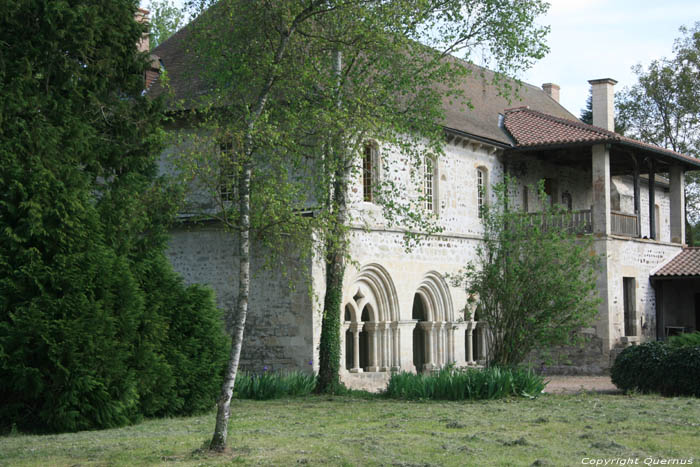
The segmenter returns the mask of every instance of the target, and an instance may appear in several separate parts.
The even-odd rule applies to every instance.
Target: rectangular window
[[[480,218],[484,217],[482,211],[484,207],[485,199],[486,178],[484,169],[477,169],[477,197],[478,217]]]
[[[434,207],[433,200],[434,202],[434,178],[433,165],[432,160],[428,157],[426,157],[424,167],[424,209],[433,211]]]
[[[236,187],[237,183],[237,172],[235,164],[233,144],[229,142],[220,144],[219,175],[219,187],[218,185],[220,199],[225,202],[230,202],[236,200],[237,196],[237,191]]]
[[[373,185],[375,181],[373,178],[375,167],[374,169],[376,154],[376,150],[373,144],[366,144],[364,148],[363,159],[362,177],[363,183],[363,200],[366,202],[373,202]]]
[[[634,277],[623,277],[623,295],[624,317],[624,336],[637,336],[636,321],[636,303],[635,290],[636,282]]]
[[[527,213],[529,212],[529,208],[528,203],[529,202],[528,197],[529,196],[528,191],[528,187],[524,185],[523,190],[523,210],[526,214]]]

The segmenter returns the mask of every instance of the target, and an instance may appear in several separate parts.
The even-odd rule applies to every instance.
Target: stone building
[[[482,232],[478,206],[491,201],[490,187],[510,172],[521,183],[514,200],[525,212],[535,212],[541,207],[527,186],[543,179],[550,202],[565,205],[581,228],[594,237],[595,251],[604,258],[597,285],[602,300],[595,324],[582,332],[589,336],[586,348],[569,353],[557,371],[598,373],[608,368],[615,353],[626,345],[666,335],[665,323],[676,323],[658,314],[674,304],[659,308],[651,277],[653,270],[681,253],[684,245],[684,171],[700,169],[698,160],[613,133],[613,79],[592,80],[594,126],[582,123],[558,103],[559,87],[551,83],[539,87],[523,84],[519,102],[509,103],[489,84],[489,70],[479,70],[461,86],[475,108],[469,112],[446,104],[445,155],[434,164],[425,164],[420,183],[411,182],[409,164],[403,163],[400,154],[378,141],[367,141],[359,174],[350,188],[352,266],[345,273],[342,333],[342,378],[349,384],[360,387],[383,382],[392,370],[422,371],[447,364],[474,365],[486,358],[486,327],[465,314],[467,299],[464,290],[452,286],[445,278],[473,260]],[[320,333],[320,304],[302,283],[292,290],[283,278],[270,273],[252,284],[249,314],[241,364],[250,368],[309,368],[309,361],[315,369]],[[233,239],[214,224],[192,226],[184,223],[173,231],[169,253],[174,265],[187,281],[212,285],[223,308],[235,304],[235,251]],[[405,197],[425,196],[424,209],[434,211],[443,232],[427,239],[409,253],[404,250],[402,230],[389,226],[372,197],[372,177],[388,177],[408,187]],[[179,33],[154,50],[177,95],[198,90],[192,73],[186,73],[186,53]],[[323,265],[310,261],[314,296],[324,296]],[[697,315],[683,317],[684,328],[698,329]],[[391,167],[387,170],[366,169],[370,167]],[[687,300],[698,302],[697,293]]]

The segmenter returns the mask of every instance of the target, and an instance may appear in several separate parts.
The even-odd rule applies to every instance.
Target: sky
[[[548,55],[518,77],[525,82],[538,86],[544,83],[552,82],[560,86],[560,103],[577,117],[585,106],[589,90],[588,79],[612,78],[618,81],[616,92],[636,83],[636,78],[631,69],[636,63],[646,67],[652,60],[672,56],[673,41],[680,36],[679,28],[684,25],[693,26],[696,21],[700,21],[700,0],[549,0],[551,7],[541,23],[552,27],[547,40],[550,50]],[[173,0],[180,8],[185,0]]]
[[[577,117],[585,105],[589,88],[588,79],[611,78],[619,81],[614,90],[618,91],[637,82],[631,67],[637,64],[646,67],[652,60],[671,56],[674,39],[680,37],[679,27],[684,26],[693,26],[696,21],[700,21],[700,0],[550,0],[550,10],[541,22],[552,27],[547,41],[550,48],[549,54],[519,78],[528,83],[538,86],[544,83],[553,82],[561,87],[560,103]]]

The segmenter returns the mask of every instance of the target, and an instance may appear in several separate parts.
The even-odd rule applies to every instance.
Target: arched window
[[[487,176],[487,169],[483,167],[479,167],[477,170],[477,199],[478,217],[481,218],[483,217],[483,210],[485,206],[487,198],[487,189],[488,185]]]
[[[378,171],[379,165],[378,148],[376,144],[372,142],[366,142],[363,149],[362,168],[363,197],[363,201],[368,202],[373,202],[375,186],[378,181]]]
[[[424,205],[424,209],[431,211],[435,210],[436,189],[435,176],[435,163],[431,156],[426,156],[423,166],[423,183]]]

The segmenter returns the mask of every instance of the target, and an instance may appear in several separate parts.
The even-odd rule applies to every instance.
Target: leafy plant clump
[[[651,342],[627,348],[617,357],[611,369],[611,380],[617,387],[626,392],[635,391],[646,393],[658,393],[669,396],[683,395],[700,397],[700,345],[692,346],[682,346],[672,341],[668,344],[661,342]],[[679,342],[686,342],[682,338]]]
[[[675,348],[688,347],[696,347],[700,346],[700,331],[697,331],[693,333],[685,333],[675,336],[670,337],[668,340],[668,345]]]
[[[258,374],[254,373],[242,372],[237,375],[234,387],[234,396],[241,399],[267,400],[288,397],[296,397],[310,395],[314,390],[316,385],[317,379],[314,374],[299,371],[285,372],[277,372],[266,371]]]
[[[531,370],[516,368],[491,367],[483,369],[457,369],[448,367],[431,374],[418,374],[403,372],[392,375],[387,387],[385,395],[390,398],[412,400],[428,399],[439,400],[474,400],[495,399],[509,397],[536,397],[541,394],[547,384],[542,376],[537,375]]]

